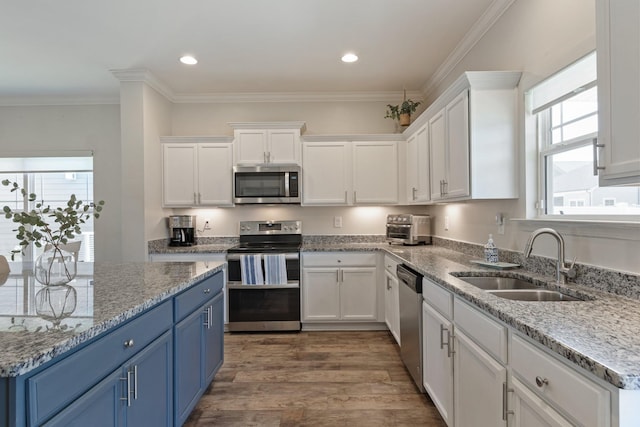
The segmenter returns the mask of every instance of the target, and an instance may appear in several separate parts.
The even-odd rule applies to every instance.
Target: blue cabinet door
[[[210,327],[206,328],[204,337],[205,341],[204,345],[205,351],[205,372],[204,370],[205,381],[204,388],[206,389],[222,365],[224,357],[223,343],[224,325],[224,293],[219,293],[208,305],[211,315]]]
[[[130,404],[127,408],[125,414],[127,426],[135,427],[140,426],[168,427],[173,425],[173,351],[172,332],[168,331],[131,359],[122,370],[129,375],[129,399]]]
[[[205,308],[201,307],[176,325],[174,337],[175,391],[175,425],[182,425],[197,403],[203,389],[204,383],[202,376],[203,366],[203,355],[202,340],[204,324],[207,314]]]
[[[77,427],[94,426],[99,427],[115,427],[123,425],[123,413],[125,406],[122,401],[124,388],[124,383],[122,379],[122,371],[118,369],[100,382],[81,397],[57,415],[43,425],[47,427],[66,427],[70,426]]]

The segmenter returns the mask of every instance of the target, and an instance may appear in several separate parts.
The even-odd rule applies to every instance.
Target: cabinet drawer
[[[428,304],[435,308],[448,319],[451,320],[453,316],[453,295],[445,289],[431,281],[425,278],[423,281],[423,298]]]
[[[179,321],[201,306],[207,301],[221,291],[224,285],[223,274],[219,272],[183,292],[175,297],[175,322]]]
[[[32,424],[37,425],[60,410],[134,355],[163,333],[172,327],[172,301],[167,301],[132,320],[101,338],[28,379],[27,387],[29,411]]]
[[[336,267],[349,266],[376,266],[376,252],[366,253],[331,252],[324,253],[303,254],[303,267],[326,266]]]
[[[395,276],[396,274],[397,265],[400,263],[393,258],[391,256],[385,255],[384,259],[384,263],[385,269]]]
[[[465,302],[456,298],[454,301],[454,315],[456,327],[458,327],[464,331],[477,343],[499,361],[506,365],[507,361],[507,331],[506,327],[495,321]]]
[[[511,365],[514,371],[531,389],[535,390],[549,401],[574,418],[582,425],[610,426],[610,392],[606,390],[551,356],[514,334],[511,345]]]

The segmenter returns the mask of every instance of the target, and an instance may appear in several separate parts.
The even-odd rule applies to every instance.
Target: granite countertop
[[[225,262],[165,262],[159,263],[94,263],[92,274],[80,275],[68,285],[78,288],[78,305],[83,304],[79,315],[68,324],[64,323],[57,326],[38,317],[33,307],[39,285],[31,280],[30,273],[14,272],[13,266],[9,280],[17,278],[17,283],[26,278],[28,285],[22,285],[26,307],[15,313],[3,305],[0,320],[8,320],[0,325],[0,377],[12,377],[21,375],[62,354],[98,335],[122,323],[145,310],[163,301],[224,268]],[[47,326],[30,325],[38,320]],[[23,319],[19,324],[15,319]]]

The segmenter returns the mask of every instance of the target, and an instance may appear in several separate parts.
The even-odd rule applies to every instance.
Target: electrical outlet
[[[342,228],[342,217],[340,216],[334,216],[334,228]]]
[[[210,230],[211,228],[210,221],[209,219],[205,219],[204,230]]]
[[[445,231],[448,231],[449,229],[449,218],[450,217],[446,216],[444,218],[444,227]]]

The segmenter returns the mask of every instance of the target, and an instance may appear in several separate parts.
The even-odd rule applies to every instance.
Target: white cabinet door
[[[444,108],[431,118],[428,125],[429,131],[430,161],[430,169],[431,173],[430,180],[431,196],[432,200],[440,200],[445,197],[444,188],[444,184],[447,178],[446,174],[447,169],[446,165],[447,161],[446,121]]]
[[[197,201],[199,206],[214,206],[233,205],[232,192],[233,147],[231,143],[211,143],[209,144],[199,144],[197,161],[198,167],[198,194]]]
[[[600,164],[604,169],[599,172],[601,186],[628,184],[640,184],[640,102],[640,3],[636,1],[597,0],[596,5],[596,24],[598,63],[599,143],[603,145]]]
[[[375,267],[352,267],[340,269],[340,294],[341,320],[348,321],[373,321],[377,320],[377,294],[376,271]]]
[[[418,151],[417,134],[413,134],[407,139],[406,150],[406,198],[408,204],[417,204],[417,194],[419,185],[418,180]]]
[[[503,395],[503,385],[506,381],[506,368],[496,361],[458,329],[455,334],[454,379],[454,418],[457,427],[494,426],[507,426],[504,418]]]
[[[453,333],[453,324],[424,301],[422,308],[423,318],[423,385],[448,426],[453,426],[453,397],[453,384],[454,380],[453,361],[453,355],[446,344],[447,340]]]
[[[429,137],[428,126],[425,126],[417,132],[416,137],[417,153],[416,158],[417,162],[416,166],[417,174],[417,181],[416,202],[428,202],[431,200],[430,183],[430,173],[429,150]]]
[[[164,206],[192,206],[196,204],[197,182],[197,144],[193,143],[181,143],[171,144],[167,143],[162,145],[163,161],[163,202]]]
[[[304,165],[303,170],[303,205],[345,205],[349,203],[349,190],[351,186],[350,166],[351,162],[349,142],[305,142],[303,148]]]
[[[469,102],[468,91],[464,91],[450,103],[446,107],[446,125],[447,141],[446,148],[447,152],[446,157],[446,171],[445,194],[446,198],[459,198],[469,196],[470,192],[469,172],[470,174],[469,155]]]
[[[398,146],[396,142],[363,142],[357,141],[353,143],[353,204],[393,204],[398,203]]]
[[[510,408],[512,420],[511,427],[569,427],[573,425],[563,417],[515,377],[511,377],[511,389],[510,393],[512,396]]]
[[[267,163],[267,130],[236,130],[235,135],[236,164],[254,164]]]
[[[340,297],[339,268],[303,268],[302,297],[302,315],[303,321],[331,321],[340,320]]]
[[[267,142],[268,146],[267,155],[267,159],[269,163],[279,163],[300,164],[300,130],[279,129],[277,130],[269,130],[267,136]]]
[[[396,342],[401,346],[399,326],[399,282],[396,276],[388,271],[385,271],[385,321]]]

